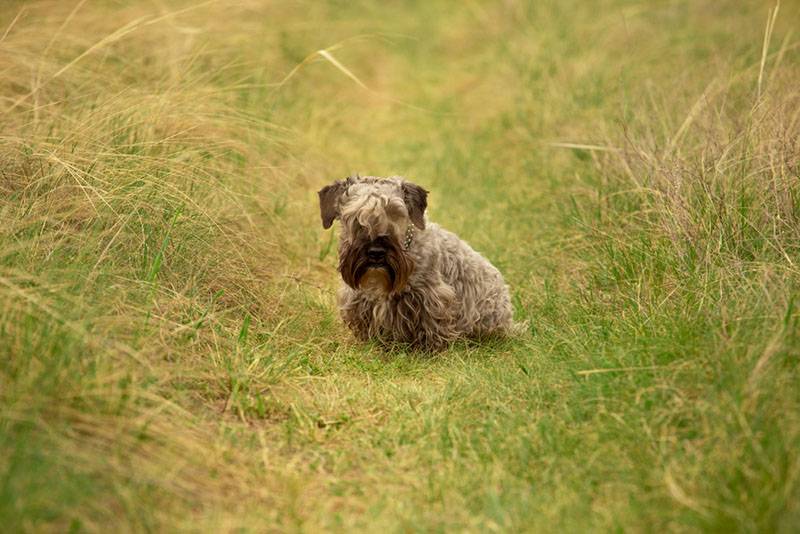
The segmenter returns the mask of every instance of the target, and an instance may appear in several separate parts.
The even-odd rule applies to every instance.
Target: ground
[[[797,32],[800,4],[733,0],[663,1],[339,2],[30,1],[5,0],[0,15],[0,522],[9,531],[498,531],[798,531],[800,527],[800,380],[797,298],[800,294],[800,49]],[[529,321],[530,331],[513,339],[455,345],[437,356],[382,349],[355,341],[336,315],[336,231],[322,230],[315,197],[320,186],[353,173],[405,176],[429,189],[429,217],[458,234],[500,268],[512,289],[516,318]]]

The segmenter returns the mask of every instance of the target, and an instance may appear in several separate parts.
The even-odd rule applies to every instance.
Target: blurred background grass
[[[728,1],[348,2],[8,1],[0,11],[0,520],[8,531],[201,530],[625,530],[796,531],[800,525],[800,406],[797,323],[800,138],[797,2]],[[469,241],[501,268],[513,289],[517,315],[531,321],[529,336],[490,345],[459,344],[434,358],[384,352],[352,341],[335,312],[335,236],[319,227],[315,190],[354,172],[379,175],[402,174],[431,190],[429,216]]]

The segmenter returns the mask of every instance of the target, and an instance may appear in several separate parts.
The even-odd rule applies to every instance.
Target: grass
[[[5,2],[0,15],[0,520],[7,531],[318,531],[796,531],[800,526],[800,270],[800,60],[796,30],[800,4],[746,1],[656,2],[611,0],[483,3],[241,2]],[[429,217],[460,234],[501,268],[513,289],[516,314],[532,326],[524,337],[481,345],[461,343],[436,356],[386,352],[355,342],[336,317],[335,237],[319,228],[315,190],[352,172],[405,175],[431,190]]]

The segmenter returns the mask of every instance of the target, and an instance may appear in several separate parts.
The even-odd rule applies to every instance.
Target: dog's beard
[[[343,279],[350,287],[377,293],[392,294],[400,292],[406,285],[414,264],[401,249],[395,239],[390,238],[384,261],[374,262],[367,257],[368,241],[352,245],[341,251],[339,269]]]
[[[391,293],[393,285],[393,277],[388,269],[384,267],[368,267],[364,273],[359,279],[358,285],[359,289],[374,293]]]

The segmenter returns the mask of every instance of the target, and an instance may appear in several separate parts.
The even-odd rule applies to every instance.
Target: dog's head
[[[413,262],[407,253],[406,248],[413,237],[414,227],[424,231],[425,225],[424,213],[427,205],[427,191],[420,187],[401,178],[351,177],[327,186],[318,191],[323,228],[330,228],[335,218],[340,220],[342,228],[339,250],[339,270],[345,283],[355,289],[391,294],[399,292],[404,288],[413,269]]]

